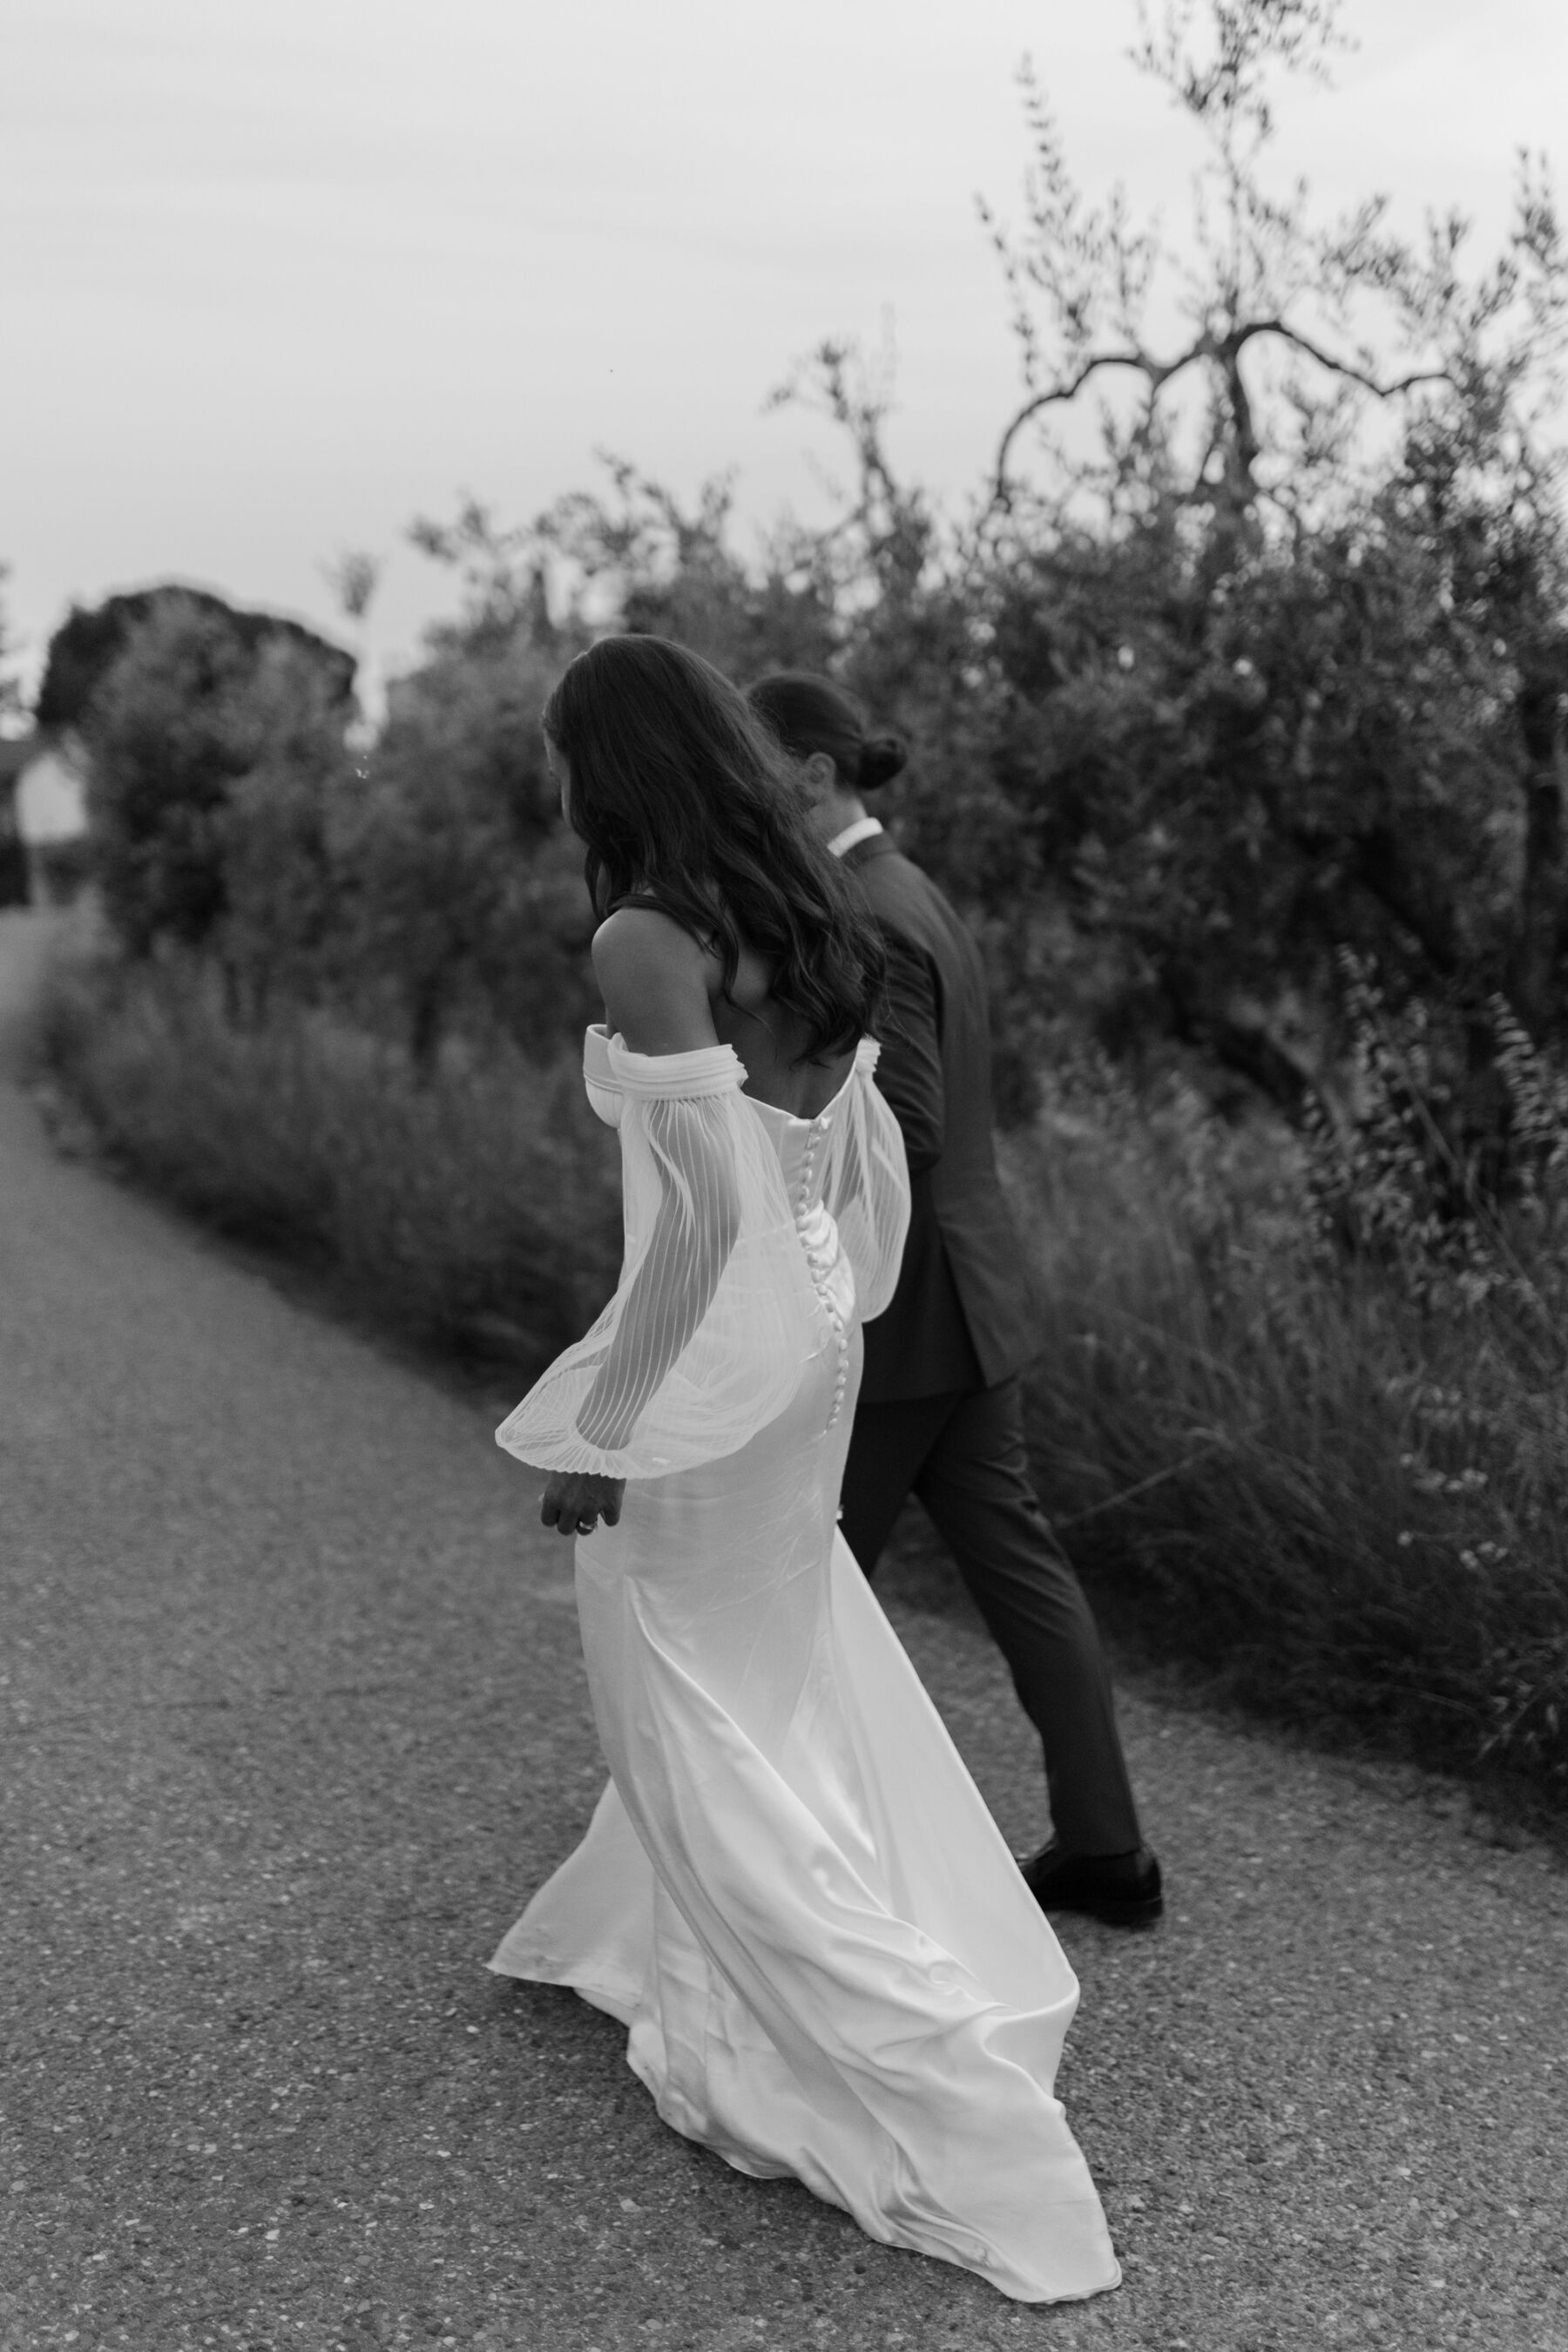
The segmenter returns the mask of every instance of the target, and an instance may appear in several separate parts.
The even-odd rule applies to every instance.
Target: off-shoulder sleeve
[[[851,1082],[833,1117],[825,1162],[824,1203],[835,1220],[854,1274],[862,1320],[873,1320],[889,1306],[897,1281],[910,1220],[910,1184],[904,1141],[899,1122],[875,1082],[879,1047],[868,1039],[860,1045]]]
[[[815,1296],[797,1238],[775,1153],[741,1089],[744,1071],[728,1045],[668,1057],[638,1056],[612,1040],[605,1071],[618,1095],[626,1215],[626,1255],[616,1294],[584,1339],[559,1358],[496,1433],[500,1445],[535,1466],[633,1478],[658,1476],[735,1452],[790,1402],[816,1341]]]

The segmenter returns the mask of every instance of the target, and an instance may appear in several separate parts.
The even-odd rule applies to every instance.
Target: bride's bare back
[[[675,919],[652,907],[625,905],[606,918],[594,937],[592,955],[610,1027],[635,1052],[650,1055],[679,1054],[727,1043],[746,1067],[745,1093],[800,1118],[812,1118],[834,1097],[850,1069],[853,1055],[846,1053],[818,1063],[800,1060],[806,1033],[799,1016],[776,1003],[771,992],[771,971],[765,960],[743,942],[733,987],[726,996],[718,950],[701,946]]]

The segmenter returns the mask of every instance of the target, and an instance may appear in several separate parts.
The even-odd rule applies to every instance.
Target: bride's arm
[[[710,1304],[740,1232],[740,1191],[728,1137],[715,1117],[716,1100],[675,1097],[647,1105],[648,1139],[658,1166],[662,1194],[646,1250],[629,1286],[615,1336],[576,1418],[577,1432],[591,1445],[614,1454],[627,1445],[640,1414],[700,1326]]]
[[[658,1163],[663,1192],[648,1244],[626,1294],[616,1336],[576,1417],[577,1433],[592,1445],[612,1454],[626,1444],[642,1410],[701,1323],[735,1244],[740,1223],[739,1190],[712,1102],[674,1097],[648,1107],[649,1140]],[[627,908],[607,919],[595,938],[593,954],[610,1029],[632,1053],[662,1056],[700,1051],[718,1045],[709,997],[709,959],[675,921],[654,910]],[[541,1517],[571,1533],[574,1525],[563,1474],[553,1474],[545,1489]]]
[[[650,911],[626,910],[600,939],[596,959],[614,1037],[595,1027],[587,1059],[616,1116],[626,1183],[627,1257],[614,1297],[587,1334],[547,1369],[496,1433],[507,1452],[553,1475],[545,1499],[566,1528],[617,1499],[617,1479],[656,1479],[733,1454],[784,1411],[798,1389],[803,1367],[820,1342],[820,1308],[799,1245],[775,1153],[742,1091],[745,1071],[733,1048],[714,1034],[719,963]],[[893,1118],[868,1083],[857,1088],[888,1126],[902,1170]],[[584,1482],[569,1494],[567,1474]]]
[[[674,1055],[714,1047],[719,1042],[710,1007],[717,963],[673,919],[655,909],[627,907],[608,917],[595,934],[591,952],[612,1036],[619,1034],[629,1051],[651,1056]]]

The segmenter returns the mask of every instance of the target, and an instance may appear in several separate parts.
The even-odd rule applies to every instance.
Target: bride
[[[601,921],[591,952],[608,1017],[585,1038],[586,1088],[599,1117],[618,1129],[625,1185],[626,1260],[615,1299],[500,1427],[500,1444],[547,1473],[542,1517],[575,1540],[576,1589],[589,1685],[610,1778],[583,1843],[536,1894],[489,1963],[501,1975],[567,1984],[628,2028],[628,2058],[667,2122],[748,2175],[793,2175],[879,2240],[964,2265],[1025,2302],[1089,2296],[1121,2278],[1095,2189],[1052,2088],[1078,1982],[835,1522],[867,1319],[890,1298],[909,1213],[900,1130],[874,1085],[881,950],[852,880],[816,841],[782,756],[720,673],[674,644],[633,635],[605,640],[571,663],[543,713],[548,751]]]

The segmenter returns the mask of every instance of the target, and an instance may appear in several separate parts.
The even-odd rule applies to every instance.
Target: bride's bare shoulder
[[[710,959],[697,940],[671,917],[656,908],[627,906],[609,914],[595,931],[590,952],[612,1032],[619,1034],[633,1051],[659,1055],[695,1050],[718,1043],[710,1008]]]

